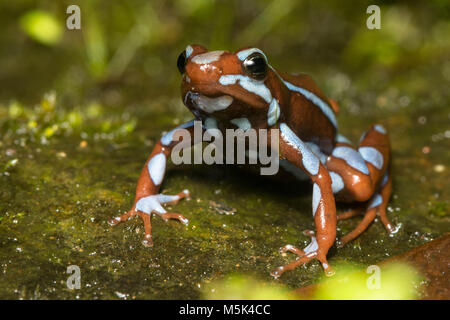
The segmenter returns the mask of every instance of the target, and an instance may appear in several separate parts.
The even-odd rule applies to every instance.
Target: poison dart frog
[[[158,141],[142,170],[137,185],[134,204],[128,212],[109,221],[112,226],[138,215],[143,219],[145,230],[143,245],[152,247],[151,224],[151,214],[157,215],[165,220],[176,219],[186,225],[189,220],[179,213],[165,211],[163,204],[176,204],[179,200],[189,197],[189,190],[184,190],[174,196],[159,193],[171,150],[180,142],[172,138],[177,130],[184,129],[193,132],[194,120],[202,121],[203,129],[214,128],[224,131],[228,128],[278,129],[280,166],[300,179],[306,176],[312,183],[312,212],[316,231],[304,231],[312,240],[303,250],[291,245],[282,246],[281,251],[295,253],[299,258],[288,264],[274,269],[271,274],[275,277],[317,258],[327,275],[333,275],[334,271],[327,260],[327,253],[336,240],[338,246],[342,246],[359,236],[378,215],[388,232],[393,233],[396,229],[387,218],[386,209],[391,192],[390,159],[390,145],[386,129],[380,124],[373,125],[362,136],[358,146],[354,147],[351,142],[338,132],[336,116],[339,109],[337,102],[326,97],[310,76],[303,74],[295,75],[279,72],[270,65],[264,52],[257,48],[245,48],[235,52],[221,51],[209,51],[201,45],[189,45],[178,57],[177,66],[182,76],[181,93],[184,104],[194,114],[194,119],[171,130]],[[354,230],[337,240],[336,235],[337,221],[363,213],[364,217]],[[335,200],[346,203],[357,203],[356,209],[337,215]]]

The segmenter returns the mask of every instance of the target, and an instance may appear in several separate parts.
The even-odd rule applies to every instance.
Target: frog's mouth
[[[209,97],[205,95],[196,92],[188,91],[184,98],[184,102],[186,106],[190,105],[196,109],[198,109],[210,114],[219,111],[227,109],[233,102],[234,98],[228,95],[224,95],[216,97]]]

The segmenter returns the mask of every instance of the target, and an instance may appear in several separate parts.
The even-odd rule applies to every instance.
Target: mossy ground
[[[17,134],[5,135],[0,148],[2,164],[18,159],[3,170],[1,177],[1,214],[0,228],[2,272],[0,294],[4,298],[199,298],[202,286],[231,273],[251,274],[266,281],[274,281],[268,273],[272,269],[295,258],[291,255],[281,256],[278,251],[280,246],[289,243],[302,247],[310,241],[301,231],[314,228],[310,211],[311,187],[308,183],[284,182],[259,176],[237,167],[200,165],[169,167],[163,188],[164,193],[176,193],[185,188],[191,190],[192,200],[181,202],[172,208],[190,218],[189,226],[185,227],[176,221],[165,222],[157,217],[152,218],[154,248],[142,247],[143,227],[139,217],[112,228],[106,223],[109,218],[127,210],[132,203],[135,185],[142,165],[163,128],[170,128],[169,124],[150,128],[145,124],[164,117],[164,110],[141,115],[136,130],[123,136],[115,135],[116,129],[104,132],[118,138],[95,139],[81,133],[93,129],[88,123],[68,134],[50,136],[47,144],[39,144],[39,133],[30,133],[21,140]],[[342,249],[331,249],[329,256],[331,264],[352,264],[369,265],[414,247],[440,235],[449,228],[447,201],[444,191],[448,186],[448,166],[440,173],[439,165],[448,164],[448,138],[433,144],[431,153],[423,154],[422,148],[433,133],[445,130],[447,110],[436,109],[430,114],[416,112],[413,116],[392,112],[384,119],[376,117],[389,128],[392,139],[394,191],[389,206],[389,218],[401,228],[394,237],[388,236],[380,222],[376,222],[361,237]],[[322,269],[316,261],[283,275],[278,281],[292,288],[312,283],[322,276]],[[341,116],[342,131],[355,140],[373,119],[369,117]],[[66,286],[68,265],[78,265],[82,272],[82,290],[69,290]],[[237,210],[234,215],[219,214],[209,201],[218,201]],[[356,227],[359,217],[339,223],[339,235]],[[3,122],[4,127],[29,123],[29,119],[19,117]],[[107,121],[115,115],[109,112],[97,115]],[[419,124],[416,117],[427,116],[427,124]],[[56,107],[49,112],[65,117]],[[50,122],[59,117],[49,115]]]

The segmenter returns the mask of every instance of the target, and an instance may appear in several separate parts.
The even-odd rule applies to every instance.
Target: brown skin
[[[316,232],[308,231],[307,235],[315,238],[317,242],[317,249],[307,252],[290,245],[283,247],[281,251],[290,251],[300,256],[297,260],[272,272],[275,277],[280,276],[284,271],[293,269],[313,259],[319,259],[327,275],[335,273],[327,261],[328,250],[335,242],[337,221],[354,216],[367,208],[368,202],[377,191],[381,194],[382,203],[368,210],[360,224],[351,232],[342,238],[338,244],[343,245],[360,235],[374,219],[377,213],[388,231],[392,233],[394,229],[386,216],[386,207],[391,191],[391,176],[382,187],[381,181],[389,167],[390,146],[388,136],[377,131],[372,127],[362,140],[359,146],[369,146],[378,150],[383,155],[383,167],[378,169],[368,162],[369,175],[362,173],[347,164],[345,160],[333,157],[331,153],[336,146],[353,146],[343,143],[335,143],[336,128],[317,106],[300,93],[289,90],[282,80],[288,81],[292,84],[310,91],[325,102],[336,113],[339,109],[338,104],[325,96],[312,79],[306,75],[292,75],[280,73],[268,66],[263,78],[256,79],[270,90],[271,97],[277,99],[280,109],[279,118],[273,126],[269,128],[267,115],[270,104],[260,96],[247,90],[238,83],[223,85],[218,80],[224,75],[238,75],[253,77],[236,54],[244,49],[233,53],[229,52],[217,53],[213,60],[205,47],[197,45],[191,45],[192,52],[182,66],[183,80],[181,86],[182,99],[197,120],[203,121],[210,117],[216,119],[218,129],[225,133],[225,129],[238,128],[229,120],[246,117],[254,130],[278,128],[284,122],[303,142],[314,142],[328,158],[325,164],[320,163],[318,174],[309,174],[302,164],[303,154],[280,134],[279,157],[287,160],[308,174],[309,178],[320,188],[320,198],[314,217]],[[176,213],[165,213],[154,210],[147,212],[136,210],[136,206],[139,200],[159,193],[160,185],[155,185],[147,167],[149,162],[155,155],[163,153],[168,160],[172,148],[179,142],[173,141],[166,145],[160,140],[145,164],[137,185],[135,200],[131,210],[125,214],[110,221],[111,225],[127,220],[132,216],[137,214],[144,220],[145,232],[144,245],[152,246],[150,214],[154,212],[166,220],[172,218],[187,224],[187,219]],[[231,105],[222,110],[207,112],[197,106],[193,95],[201,95],[210,98],[222,97],[227,95],[233,98]],[[337,201],[361,203],[356,210],[336,216],[335,197]],[[336,194],[332,193],[330,171],[339,174],[344,182],[344,188]],[[190,194],[184,192],[180,192],[173,204]],[[192,58],[202,55],[204,63],[196,63]],[[193,134],[193,127],[187,128]],[[270,147],[270,134],[267,143]]]

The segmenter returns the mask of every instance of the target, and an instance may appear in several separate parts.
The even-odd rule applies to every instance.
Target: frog
[[[303,250],[289,243],[280,248],[281,253],[289,252],[298,256],[295,260],[270,272],[276,279],[288,270],[292,270],[313,260],[318,260],[327,276],[332,276],[335,272],[327,259],[329,249],[334,245],[342,247],[362,234],[377,216],[389,234],[396,233],[396,228],[387,217],[387,207],[392,189],[392,178],[390,172],[390,143],[388,133],[382,124],[374,124],[362,135],[358,145],[354,146],[346,137],[338,132],[337,116],[340,106],[334,99],[328,98],[309,75],[284,73],[271,66],[265,53],[257,47],[242,48],[234,52],[220,50],[210,51],[204,46],[193,44],[187,46],[177,58],[177,67],[181,75],[181,97],[184,104],[194,116],[192,120],[181,124],[162,135],[145,163],[136,186],[136,194],[131,210],[108,221],[113,226],[137,216],[142,218],[144,225],[144,237],[142,244],[149,247],[153,246],[151,230],[151,216],[156,215],[167,221],[172,218],[187,226],[189,220],[180,213],[166,211],[165,205],[176,205],[181,199],[190,198],[189,190],[185,189],[177,194],[169,195],[160,192],[171,150],[181,141],[174,138],[181,129],[193,134],[195,121],[201,121],[203,131],[213,128],[223,131],[230,129],[275,129],[279,139],[279,159],[282,170],[300,179],[308,179],[312,185],[312,214],[316,231],[302,231],[311,240]],[[337,222],[363,214],[363,218],[353,230],[337,239]],[[354,209],[337,214],[336,202],[352,205]]]

